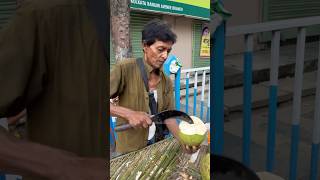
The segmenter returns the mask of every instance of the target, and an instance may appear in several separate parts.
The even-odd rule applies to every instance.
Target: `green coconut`
[[[200,173],[203,180],[210,180],[210,153],[208,153],[201,159],[200,164]]]
[[[190,116],[195,124],[189,124],[188,122],[182,121],[179,125],[179,129],[180,129],[179,133],[179,137],[184,144],[191,146],[197,146],[201,144],[205,139],[207,128],[203,122],[202,121],[202,120],[197,117],[193,116]]]

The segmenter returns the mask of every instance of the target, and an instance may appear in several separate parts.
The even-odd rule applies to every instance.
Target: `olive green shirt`
[[[0,117],[8,116],[17,113],[26,107],[28,115],[28,136],[31,141],[66,150],[81,156],[107,157],[106,113],[108,100],[107,95],[107,63],[93,22],[88,15],[85,1],[79,0],[24,0],[22,6],[17,11],[16,15],[0,32]]]
[[[141,111],[149,113],[149,97],[144,84],[139,67],[137,63],[136,59],[128,59],[120,62],[114,66],[111,72],[110,77],[110,97],[113,98],[117,96],[119,97],[119,105],[136,111]],[[117,132],[116,151],[121,153],[125,153],[143,148],[147,145],[148,128],[136,129],[131,129],[121,132]],[[173,90],[172,83],[169,77],[165,75],[161,68],[160,75],[160,83],[156,86],[157,94],[158,112],[174,108],[173,95]],[[148,79],[153,68],[144,61],[145,69],[147,73]],[[128,123],[128,121],[119,117],[117,120],[117,125]]]

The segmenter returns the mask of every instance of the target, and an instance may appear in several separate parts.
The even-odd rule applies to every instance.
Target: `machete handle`
[[[130,124],[124,124],[119,126],[118,126],[113,129],[117,132],[119,132],[124,131],[128,129],[133,128]],[[151,115],[150,118],[153,118],[154,116],[155,115]]]
[[[113,129],[117,132],[119,132],[124,131],[133,127],[129,124],[124,124],[119,126],[118,126]]]

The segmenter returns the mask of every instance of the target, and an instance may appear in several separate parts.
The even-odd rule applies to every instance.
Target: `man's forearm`
[[[22,117],[26,116],[26,109],[25,109],[16,115],[10,117],[9,116],[7,120],[9,125],[17,123]]]
[[[130,109],[120,106],[112,105],[114,104],[110,103],[110,115],[116,117],[125,118],[123,119],[128,119],[128,116],[134,112]]]
[[[58,175],[61,166],[66,165],[73,162],[73,154],[46,146],[22,140],[17,139],[6,132],[0,128],[0,140],[1,144],[0,151],[0,170],[8,173],[17,174],[25,176],[48,177],[54,177]]]
[[[180,140],[178,135],[179,129],[179,127],[176,121],[176,119],[169,119],[165,121],[166,124],[172,135],[178,140]]]

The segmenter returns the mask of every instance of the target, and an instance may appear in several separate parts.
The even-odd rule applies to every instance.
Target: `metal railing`
[[[276,125],[277,123],[277,103],[278,81],[279,57],[280,42],[281,30],[293,28],[297,28],[298,30],[296,52],[296,59],[294,85],[293,106],[291,128],[291,146],[290,159],[289,178],[290,180],[297,179],[297,163],[299,139],[301,99],[304,59],[305,50],[306,28],[307,26],[318,25],[320,24],[320,16],[314,16],[316,17],[301,18],[288,20],[284,20],[233,27],[227,29],[226,34],[227,37],[234,36],[244,36],[245,40],[244,65],[244,72],[243,76],[244,82],[243,102],[244,100],[243,113],[243,153],[242,155],[243,163],[250,167],[251,124],[251,112],[252,82],[253,41],[253,36],[255,33],[268,32],[272,31],[271,50],[271,62],[270,73],[269,96],[269,108],[267,140],[267,153],[266,170],[270,172],[274,171],[275,157]],[[320,74],[318,70],[317,76],[317,84],[316,95],[315,112],[313,128],[313,134],[311,156],[310,180],[317,180],[318,159],[320,136]],[[223,137],[223,127],[221,128],[214,128],[214,137]],[[223,119],[215,119],[215,113],[222,113],[220,112],[213,112],[214,120],[215,125],[222,126],[223,124]],[[214,145],[216,149],[223,149],[223,139],[219,139]],[[214,78],[220,78],[225,75],[222,73],[216,73],[215,70]],[[223,96],[222,92],[216,91],[215,96]],[[215,60],[223,62],[224,58],[223,57]],[[318,63],[318,69],[320,68],[320,63]]]
[[[180,83],[184,81],[185,83],[185,101],[181,101],[181,98],[177,98],[180,100],[178,101],[176,97],[176,106],[178,106],[177,104],[185,104],[185,108],[184,111],[189,114],[189,97],[191,97],[190,89],[190,85],[193,85],[193,104],[192,102],[193,115],[198,117],[205,122],[210,122],[210,80],[209,76],[210,72],[210,67],[200,67],[202,68],[197,68],[185,69],[181,71],[181,76],[175,76],[178,77],[184,77],[183,79],[181,78],[176,78],[175,80],[175,84]],[[197,98],[199,92],[198,83],[201,83],[200,96],[200,103],[197,102],[199,102]],[[182,88],[176,88],[175,86],[175,92],[181,89]],[[197,110],[198,105],[200,105],[200,111]],[[207,98],[205,98],[205,94],[207,91]],[[190,80],[194,80],[192,84]],[[201,82],[199,81],[201,78]]]

